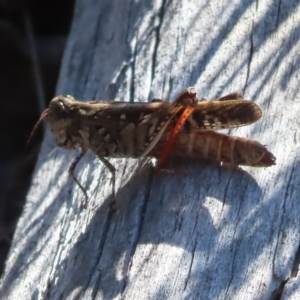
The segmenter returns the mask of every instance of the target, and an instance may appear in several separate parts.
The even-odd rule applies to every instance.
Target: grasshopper
[[[152,157],[158,158],[157,167],[161,166],[167,157],[190,157],[194,159],[206,159],[221,163],[228,163],[234,165],[243,165],[257,167],[267,167],[275,164],[276,157],[263,145],[253,140],[241,137],[231,136],[214,131],[216,130],[237,127],[252,124],[262,117],[262,110],[253,102],[243,99],[243,95],[239,93],[232,93],[217,99],[210,101],[204,99],[198,100],[194,87],[188,87],[173,102],[157,99],[147,103],[131,103],[116,101],[97,101],[81,102],[68,95],[55,97],[41,116],[33,131],[43,119],[47,117],[53,136],[60,147],[71,150],[77,148],[81,148],[81,153],[72,163],[69,169],[69,173],[88,199],[86,192],[74,174],[76,165],[88,150],[92,151],[105,165],[113,175],[113,194],[115,194],[115,168],[106,158],[129,158]]]

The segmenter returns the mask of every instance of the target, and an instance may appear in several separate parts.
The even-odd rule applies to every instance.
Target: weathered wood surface
[[[183,1],[175,0],[139,1],[118,1],[78,0],[76,6],[73,23],[63,61],[57,94],[70,94],[79,99],[111,99],[145,101],[154,98],[173,98],[186,86],[195,86],[199,97],[211,98],[235,91],[243,91],[246,99],[251,99],[262,107],[265,115],[256,124],[236,130],[231,130],[233,134],[253,138],[267,145],[277,158],[277,166],[263,169],[247,168],[236,170],[198,163],[173,162],[175,173],[153,173],[150,163],[131,160],[110,160],[117,168],[117,213],[110,215],[109,208],[111,197],[110,174],[92,154],[88,154],[78,166],[76,173],[91,195],[88,209],[82,211],[83,194],[67,175],[68,166],[76,154],[59,149],[49,156],[55,145],[51,133],[47,132],[25,208],[14,238],[1,287],[1,299],[71,299],[75,298],[118,299],[280,299],[300,299],[298,268],[300,236],[300,178],[299,167],[300,125],[299,66],[300,10],[299,1]]]

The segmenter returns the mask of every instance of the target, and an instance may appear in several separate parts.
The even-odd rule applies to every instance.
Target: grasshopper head
[[[52,99],[50,103],[46,114],[48,119],[51,130],[56,141],[59,146],[65,148],[70,149],[74,149],[82,144],[81,136],[79,134],[78,130],[80,130],[80,121],[77,116],[76,111],[76,103],[79,103],[72,96],[66,95],[68,96],[58,96]]]

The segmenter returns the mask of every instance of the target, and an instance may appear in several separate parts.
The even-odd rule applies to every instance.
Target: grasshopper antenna
[[[32,130],[28,139],[26,143],[25,150],[25,151],[27,150],[30,143],[33,137],[43,120],[47,117],[49,110],[50,109],[46,109],[41,115],[39,119]]]

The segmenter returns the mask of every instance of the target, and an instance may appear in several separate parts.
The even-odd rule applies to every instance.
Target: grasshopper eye
[[[64,109],[65,107],[62,101],[61,100],[57,102],[60,107]]]
[[[69,99],[73,99],[74,101],[74,97],[70,95],[66,94],[68,95],[64,95],[62,96]]]
[[[64,100],[62,99],[58,99],[57,103],[56,101],[56,106],[59,111],[64,112],[68,112],[69,110],[69,109]]]

